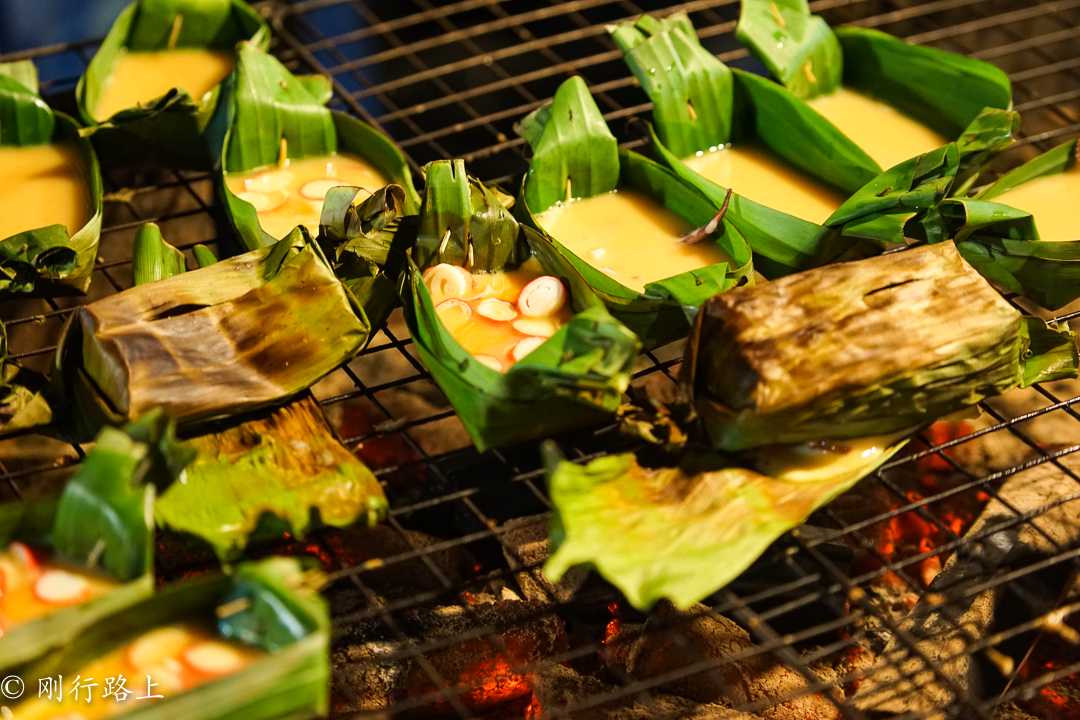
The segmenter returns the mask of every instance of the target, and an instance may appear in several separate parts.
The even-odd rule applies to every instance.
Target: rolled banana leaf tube
[[[98,434],[95,444],[57,499],[24,501],[0,505],[0,564],[4,585],[0,606],[0,671],[7,673],[72,645],[89,629],[143,600],[153,592],[153,524],[151,515],[155,494],[155,483],[167,484],[179,475],[190,456],[175,440],[172,421],[161,413],[151,413],[122,429],[105,428]]]
[[[101,230],[103,184],[97,157],[89,141],[80,137],[78,123],[67,115],[50,109],[39,95],[36,68],[30,60],[0,64],[0,167],[0,174],[5,190],[0,199],[0,300],[20,295],[50,297],[85,293],[91,281]]]
[[[685,609],[725,586],[751,565],[783,533],[805,522],[811,513],[851,487],[895,454],[906,442],[902,433],[844,443],[769,446],[758,458],[748,457],[746,468],[712,456],[684,458],[682,466],[651,468],[639,464],[633,454],[611,455],[580,465],[564,460],[553,442],[544,444],[545,473],[554,510],[550,528],[552,554],[544,568],[545,575],[554,583],[571,567],[587,563],[619,589],[633,606],[645,610],[664,598]]]
[[[505,206],[513,200],[467,176],[462,161],[438,161],[427,165],[425,194],[418,221],[416,241],[400,283],[405,318],[421,359],[449,400],[480,451],[568,431],[609,419],[627,386],[640,345],[635,335],[613,317],[568,259],[556,246],[529,228],[518,225]],[[461,295],[489,275],[508,274],[530,266],[536,270],[545,286],[557,291],[565,322],[529,317],[528,302],[519,297],[515,306],[494,297],[503,324],[527,320],[543,320],[551,325],[548,331],[526,330],[537,335],[526,342],[528,352],[517,354],[509,367],[469,352],[445,324],[447,302],[468,303],[457,298],[443,299],[455,278],[461,278]],[[437,276],[446,278],[446,286],[439,285],[439,312],[428,284]]]
[[[334,274],[331,263],[302,227],[273,246],[130,289],[78,309],[64,328],[53,372],[53,384],[73,409],[68,432],[75,437],[87,437],[103,424],[119,425],[156,407],[175,417],[183,432],[192,432],[198,424],[276,404],[306,389],[359,352],[369,339],[372,327],[362,304]]]
[[[236,44],[244,40],[264,48],[269,44],[270,30],[257,11],[241,0],[137,0],[122,11],[77,84],[76,97],[83,120],[90,126],[82,134],[90,136],[106,167],[155,165],[183,169],[210,170],[218,164],[221,145],[215,146],[207,129],[220,100],[222,83],[236,64]]]
[[[105,703],[121,705],[130,717],[159,720],[182,717],[206,720],[295,718],[302,719],[324,716],[328,710],[329,662],[329,620],[326,605],[315,590],[321,579],[290,558],[274,558],[262,562],[240,564],[230,576],[216,574],[170,585],[151,597],[106,616],[71,643],[15,669],[19,675],[62,682],[65,693],[76,677],[99,683],[92,690],[88,713]],[[51,717],[56,699],[35,696],[12,708],[16,717]],[[120,695],[105,695],[110,677],[115,691],[117,676],[128,679]]]
[[[578,76],[563,83],[552,102],[523,120],[516,128],[533,147],[533,156],[514,211],[521,220],[550,238],[614,315],[638,335],[646,349],[686,336],[693,313],[706,298],[752,280],[752,252],[741,234],[717,206],[672,173],[637,153],[620,150],[582,79]]]
[[[1077,354],[1074,334],[1018,312],[963,259],[953,242],[946,242],[857,261],[836,264],[716,296],[700,309],[680,376],[680,393],[695,407],[716,449],[739,450],[778,443],[842,440],[888,434],[935,419],[1011,389],[1047,380],[1077,377]]]
[[[735,36],[771,72],[778,82],[834,123],[885,168],[955,140],[961,152],[957,192],[962,195],[989,160],[1011,143],[1020,117],[1011,111],[1011,85],[1005,72],[987,62],[931,48],[909,44],[900,39],[877,30],[851,27],[830,28],[822,18],[811,14],[807,0],[743,0]]]
[[[278,60],[250,42],[238,46],[236,72],[225,82],[220,108],[209,128],[222,158],[218,188],[229,217],[243,245],[252,250],[269,245],[302,223],[314,234],[318,229],[326,191],[335,186],[362,187],[361,200],[392,182],[403,189],[404,214],[414,215],[419,203],[407,162],[398,148],[377,129],[346,114],[324,107],[331,96],[331,84],[324,76],[294,77]]]
[[[986,277],[1050,310],[1060,309],[1080,298],[1080,227],[1075,210],[1075,199],[1080,191],[1080,172],[1077,161],[1077,140],[1073,139],[1029,161],[978,192],[973,199],[957,197],[940,208],[952,227],[951,233],[961,254]]]

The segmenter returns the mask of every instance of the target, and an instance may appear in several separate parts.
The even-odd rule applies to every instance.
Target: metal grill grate
[[[510,616],[491,616],[475,598],[540,567],[519,554],[505,521],[549,512],[535,446],[477,454],[418,360],[397,314],[359,357],[314,389],[345,439],[385,482],[393,508],[386,533],[350,538],[328,532],[290,549],[319,554],[336,568],[333,607],[338,635],[377,625],[384,648],[378,664],[415,675],[430,693],[359,695],[349,666],[365,667],[363,659],[335,656],[334,713],[466,717],[722,717],[719,708],[669,702],[672,684],[717,667],[720,685],[733,660],[762,671],[773,656],[781,663],[778,695],[746,693],[742,709],[766,717],[818,717],[791,709],[811,693],[849,719],[882,715],[830,694],[829,687],[853,687],[860,676],[853,658],[882,633],[923,665],[899,664],[891,688],[906,698],[912,686],[936,683],[954,695],[947,714],[958,717],[1043,716],[1038,709],[1055,706],[1061,717],[1080,717],[1080,705],[1062,697],[1059,683],[1080,671],[1080,654],[1068,650],[1069,626],[1043,616],[1055,607],[1078,608],[1068,589],[1080,549],[1063,543],[1043,523],[1080,491],[1073,452],[1080,447],[1080,385],[1066,382],[1035,388],[1014,399],[988,402],[963,436],[923,435],[920,448],[892,461],[812,519],[808,529],[788,534],[751,573],[708,600],[712,612],[732,619],[752,633],[754,644],[722,658],[703,653],[671,617],[633,613],[614,590],[595,580],[571,600],[527,604]],[[510,185],[527,165],[511,125],[552,96],[557,85],[574,73],[585,77],[619,140],[635,145],[625,121],[650,109],[605,32],[603,24],[668,9],[669,3],[640,0],[463,0],[438,6],[427,0],[266,0],[257,5],[274,24],[274,52],[296,72],[323,72],[335,79],[332,106],[360,115],[400,144],[415,172],[436,158],[464,157],[472,175]],[[995,165],[1007,170],[1080,130],[1080,0],[822,0],[811,5],[833,24],[852,23],[994,62],[1009,73],[1023,121],[1021,141]],[[237,251],[205,173],[111,172],[101,250],[89,299],[9,302],[3,310],[15,360],[46,371],[62,324],[74,306],[128,287],[131,239],[140,222],[156,220],[169,240],[185,251],[202,242],[225,254]],[[83,456],[83,449],[24,435],[0,443],[0,499],[51,493]],[[1014,560],[943,593],[923,575],[953,551],[991,545],[1011,529],[1028,531],[1047,552]],[[97,45],[89,41],[2,57],[35,59],[51,104],[71,113],[72,89]],[[932,654],[885,600],[934,612],[940,637],[970,629],[971,616],[958,613],[989,591],[998,599],[992,628]],[[697,0],[684,4],[707,47],[732,66],[755,69],[732,35],[739,4],[733,0]],[[663,637],[684,660],[651,677],[620,675],[612,632]],[[537,676],[559,663],[598,680],[542,708],[511,671]],[[566,623],[569,639],[538,662],[522,661],[521,633],[555,614]],[[609,427],[558,440],[567,457],[579,461],[635,447]],[[681,348],[670,347],[642,356],[635,381],[662,395],[673,388]],[[1072,486],[1043,502],[1018,503],[1009,483],[1048,468]],[[207,564],[204,556],[170,552],[166,542],[158,558],[164,577],[178,578]],[[915,523],[934,543],[900,557],[881,539]],[[416,636],[421,611],[450,606],[465,619],[447,630]],[[988,501],[1001,504],[1003,524],[965,535],[966,527]],[[969,686],[956,664],[988,664],[982,687]],[[928,709],[914,702],[888,716],[925,717]],[[517,699],[499,706],[484,701],[500,693]],[[459,667],[460,658],[482,658],[480,667]]]

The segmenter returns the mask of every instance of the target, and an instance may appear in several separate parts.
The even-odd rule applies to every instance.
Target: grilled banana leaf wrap
[[[623,23],[608,27],[625,60],[654,105],[653,126],[648,127],[651,151],[656,160],[694,186],[720,207],[729,191],[688,168],[682,159],[729,144],[759,146],[790,166],[852,197],[820,226],[732,193],[725,217],[740,231],[754,251],[754,267],[769,280],[836,261],[877,254],[882,244],[905,243],[905,231],[918,231],[923,224],[942,226],[937,206],[953,189],[963,158],[1007,142],[1018,116],[995,111],[973,118],[960,148],[938,150],[884,170],[840,130],[795,95],[765,78],[728,68],[700,44],[688,16],[680,11],[660,21],[645,14],[633,24]],[[884,199],[862,191],[872,185],[890,187]],[[889,234],[882,240],[883,226]]]
[[[155,495],[155,483],[165,485],[180,475],[191,454],[175,440],[173,421],[158,411],[120,429],[107,427],[99,433],[92,448],[57,500],[30,500],[0,505],[0,553],[13,541],[22,542],[34,551],[54,554],[57,559],[100,572],[121,584],[106,594],[10,628],[0,635],[0,671],[7,675],[19,667],[64,649],[100,622],[151,595],[154,583],[153,572],[154,537],[151,513]]]
[[[717,296],[701,307],[683,365],[680,392],[690,404],[687,439],[667,467],[645,466],[631,454],[605,457],[581,466],[564,460],[553,443],[545,447],[546,474],[555,511],[550,530],[553,552],[544,571],[553,582],[574,565],[590,564],[642,609],[665,597],[684,609],[710,595],[747,569],[771,543],[894,455],[911,435],[939,417],[1015,387],[1078,375],[1074,333],[1019,314],[966,263],[950,242],[817,269]]]
[[[908,44],[900,39],[874,29],[850,27],[831,29],[823,19],[810,13],[807,0],[743,0],[735,36],[791,93],[804,100],[831,93],[843,86],[878,99],[908,115],[947,138],[955,138],[961,154],[955,193],[963,196],[988,161],[1010,145],[1019,123],[1019,114],[1012,112],[1011,85],[1005,72],[987,62],[932,48]]]
[[[533,156],[514,211],[523,222],[550,238],[615,316],[639,336],[646,350],[686,336],[696,309],[709,297],[752,280],[752,253],[743,236],[725,216],[705,242],[715,242],[732,260],[647,284],[643,293],[627,287],[560,244],[557,237],[548,236],[535,216],[567,199],[568,186],[573,198],[587,198],[622,188],[635,189],[700,229],[711,222],[720,208],[674,174],[635,152],[620,150],[584,82],[579,76],[562,83],[552,102],[529,115],[515,128],[533,148]]]
[[[1040,240],[1037,218],[1026,212],[997,202],[997,197],[1005,192],[1037,178],[1077,172],[1078,141],[1073,139],[1031,160],[980,191],[974,199],[958,198],[943,204],[941,209],[952,229],[951,233],[961,254],[987,278],[1031,299],[1048,310],[1057,310],[1080,298],[1080,238],[1061,241]],[[1061,212],[1075,212],[1074,208],[1062,208]]]
[[[257,563],[241,563],[230,576],[216,574],[169,585],[154,595],[102,618],[70,643],[15,669],[23,677],[77,676],[79,669],[102,655],[154,629],[185,622],[197,622],[212,628],[220,639],[244,644],[266,653],[238,671],[179,694],[170,695],[154,703],[139,703],[123,714],[135,720],[170,720],[177,717],[201,720],[276,720],[283,718],[302,720],[326,715],[329,703],[329,618],[326,605],[313,586],[318,580],[295,559],[277,557]],[[137,681],[127,687],[139,693]],[[18,718],[18,705],[12,710]]]
[[[230,219],[242,243],[251,251],[278,241],[261,228],[255,207],[233,194],[226,185],[224,173],[238,173],[278,164],[286,156],[291,160],[345,152],[363,159],[382,175],[402,188],[404,213],[414,215],[420,203],[406,160],[399,149],[377,129],[345,113],[329,110],[325,106],[332,93],[330,81],[324,76],[295,77],[275,58],[253,43],[241,43],[237,48],[237,68],[223,84],[222,99],[207,134],[222,157],[218,190]],[[368,195],[378,188],[366,188]]]
[[[427,180],[415,245],[402,276],[401,293],[406,319],[418,352],[481,452],[486,449],[553,435],[610,418],[629,382],[640,344],[632,332],[615,319],[570,262],[559,249],[530,228],[520,226],[504,205],[513,199],[467,176],[462,160],[433,162],[427,166]],[[533,256],[547,273],[560,279],[568,290],[574,314],[570,321],[529,355],[502,374],[480,363],[451,336],[437,315],[421,272],[442,262],[462,266],[475,273],[514,269]]]
[[[110,81],[118,60],[126,52],[141,52],[189,48],[232,52],[240,41],[248,41],[264,49],[269,46],[270,30],[256,10],[242,0],[137,0],[122,11],[91,61],[75,89],[81,117],[88,126],[82,133],[90,136],[105,167],[157,165],[181,169],[211,170],[217,165],[220,151],[204,134],[218,104],[222,85],[217,86],[201,98],[194,98],[184,89],[174,88],[158,98],[118,112],[106,120],[97,121],[95,112],[104,88]]]
[[[0,438],[31,428],[47,425],[52,421],[53,415],[52,404],[48,395],[48,381],[40,374],[25,368],[8,358],[8,344],[6,330],[0,321]]]
[[[24,147],[53,143],[70,145],[77,151],[85,184],[85,199],[91,211],[90,220],[73,234],[61,223],[38,228],[27,227],[15,235],[0,239],[0,300],[21,295],[52,297],[85,293],[91,281],[101,231],[103,184],[97,157],[90,143],[79,136],[79,126],[75,120],[48,107],[38,94],[37,71],[31,60],[0,64],[0,147]]]

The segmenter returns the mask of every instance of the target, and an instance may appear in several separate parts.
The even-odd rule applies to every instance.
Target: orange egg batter
[[[54,562],[22,543],[14,542],[0,556],[0,634],[16,626],[106,594],[119,585],[115,581],[70,565]]]

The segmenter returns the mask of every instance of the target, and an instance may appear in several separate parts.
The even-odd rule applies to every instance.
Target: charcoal
[[[552,584],[543,574],[543,566],[550,554],[550,543],[548,537],[548,515],[535,515],[512,520],[504,524],[502,536],[504,555],[512,570],[518,571],[514,576],[526,599],[544,602],[567,602],[580,589],[587,579],[589,572],[585,566],[575,567],[568,571],[558,583]]]

